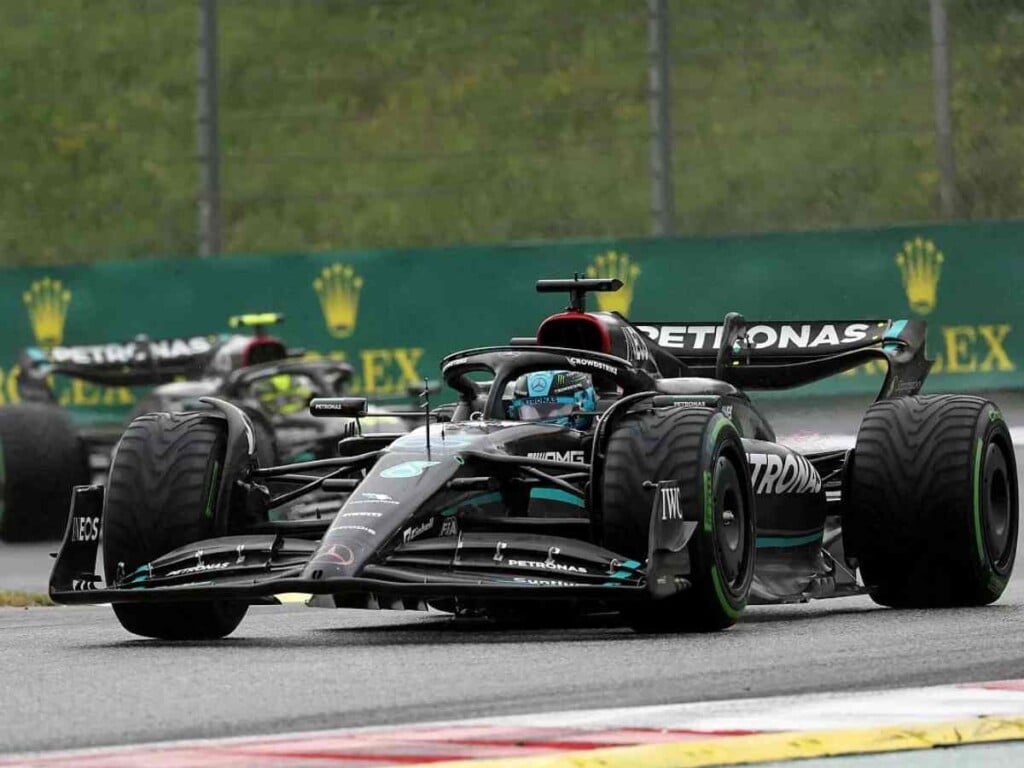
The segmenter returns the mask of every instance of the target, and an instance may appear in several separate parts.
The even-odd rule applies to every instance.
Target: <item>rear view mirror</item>
[[[338,397],[334,398],[313,398],[309,404],[309,414],[315,417],[334,417],[361,418],[367,415],[367,399],[360,397]]]

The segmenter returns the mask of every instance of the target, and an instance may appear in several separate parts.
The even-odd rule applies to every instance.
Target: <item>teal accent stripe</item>
[[[559,502],[579,507],[584,507],[584,502],[582,497],[560,489],[550,488],[535,488],[531,490],[530,498],[544,500]]]
[[[897,339],[907,325],[908,321],[904,319],[905,320],[897,320],[893,322],[891,328],[885,333],[884,339]]]
[[[584,507],[583,498],[560,489],[550,488],[533,488],[530,494],[530,498],[557,502],[579,507]],[[475,496],[460,502],[456,505],[445,509],[439,513],[443,516],[450,516],[455,514],[459,508],[472,504],[484,504],[502,502],[502,495],[499,491]],[[638,567],[639,563],[631,566],[627,563],[622,567]]]
[[[792,537],[781,536],[777,537],[759,537],[756,544],[757,548],[776,548],[795,547],[822,541],[823,531],[811,534],[802,536]]]
[[[492,493],[483,494],[466,499],[451,507],[446,508],[440,512],[440,516],[450,516],[455,514],[459,508],[472,504],[483,504],[499,502],[502,500],[502,494],[499,492],[490,492]]]
[[[908,320],[895,320],[892,325],[883,338],[883,350],[890,351],[897,351],[900,346],[896,343],[900,334],[907,325]]]
[[[636,576],[635,570],[641,566],[640,561],[628,560],[620,564],[621,569],[609,575],[609,578],[619,580],[624,580]],[[610,584],[613,582],[609,582],[606,584]]]

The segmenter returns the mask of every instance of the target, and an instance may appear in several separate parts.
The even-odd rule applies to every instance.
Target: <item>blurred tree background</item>
[[[648,103],[647,2],[633,0],[219,0],[220,130],[224,251],[239,252],[418,246],[538,239],[645,235],[650,232],[650,121]],[[675,228],[680,235],[871,226],[940,220],[928,0],[670,0]],[[197,0],[5,0],[0,6],[0,40],[6,61],[0,72],[0,265],[44,264],[197,252]],[[998,219],[1024,216],[1024,0],[948,0],[959,219]]]

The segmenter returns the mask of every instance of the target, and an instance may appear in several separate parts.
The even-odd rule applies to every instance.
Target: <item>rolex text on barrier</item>
[[[928,354],[935,358],[929,392],[1007,388],[1024,385],[1023,267],[1024,223],[1000,223],[714,238],[635,239],[411,250],[237,256],[199,260],[157,260],[0,271],[0,312],[6,332],[0,338],[0,405],[20,400],[18,360],[27,347],[40,354],[127,355],[140,334],[153,339],[195,339],[225,327],[225,316],[270,309],[288,315],[280,331],[290,347],[303,347],[309,357],[348,361],[356,371],[351,394],[372,398],[407,397],[408,388],[437,373],[438,360],[453,349],[506,342],[513,337],[532,337],[549,304],[532,290],[533,276],[578,274],[582,277],[622,281],[622,289],[590,296],[595,308],[651,322],[667,345],[715,346],[720,329],[699,323],[734,310],[766,322],[797,317],[871,317],[920,318],[928,321]],[[70,378],[53,382],[62,405],[116,418],[135,403],[142,390],[99,385]],[[777,342],[794,348],[841,340],[864,329],[768,326],[750,331],[766,344],[777,331]],[[876,392],[883,373],[875,363],[814,386],[821,393]],[[693,317],[694,323],[665,325],[665,321]]]

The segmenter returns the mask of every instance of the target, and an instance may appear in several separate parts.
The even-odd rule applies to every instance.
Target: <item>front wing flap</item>
[[[283,593],[378,596],[382,605],[402,600],[456,597],[530,599],[583,598],[613,600],[648,597],[642,565],[580,540],[516,533],[467,533],[448,538],[406,542],[381,562],[367,565],[357,577],[324,578],[310,560],[317,548],[316,542],[273,535],[230,536],[207,540],[179,548],[133,570],[118,569],[113,587],[99,589],[102,579],[95,571],[102,517],[103,488],[97,486],[75,488],[67,530],[50,578],[50,595],[55,602],[67,604],[176,602],[180,601],[239,600],[255,603],[274,602],[274,596]]]
[[[96,561],[102,518],[102,487],[76,487],[64,541],[51,574],[50,593],[55,602],[70,604],[240,600],[253,603],[275,602],[274,596],[282,593],[351,596],[336,603],[390,605],[433,598],[590,599],[610,602],[663,598],[688,587],[689,564],[686,545],[697,525],[679,514],[676,483],[661,483],[651,510],[650,566],[580,539],[515,532],[461,532],[452,536],[407,541],[363,568],[358,576],[326,577],[311,560],[318,548],[316,542],[277,535],[252,535],[220,537],[181,547],[131,571],[119,568],[112,587],[101,589]]]

